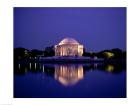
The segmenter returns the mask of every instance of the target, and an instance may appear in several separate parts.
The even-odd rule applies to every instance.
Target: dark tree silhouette
[[[34,49],[30,51],[30,56],[33,57],[37,57],[39,55],[43,55],[43,51],[35,49]]]
[[[50,46],[52,47],[46,47],[44,52],[44,56],[48,57],[49,56],[54,56],[55,55],[54,46]]]
[[[29,50],[24,48],[15,48],[14,51],[14,58],[17,59],[21,59],[25,57],[28,57],[29,55]]]
[[[115,57],[114,55],[113,59],[122,59],[123,53],[121,49],[117,48],[113,49],[112,48],[111,52],[114,53]]]
[[[85,47],[83,50],[83,56],[90,57],[92,57],[96,56],[96,53],[92,52],[86,52]]]

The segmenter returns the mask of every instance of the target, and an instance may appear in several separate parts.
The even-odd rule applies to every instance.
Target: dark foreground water
[[[125,98],[126,96],[126,69],[125,64],[120,63],[106,64],[102,63],[84,64],[56,64],[36,63],[26,63],[22,64],[15,64],[14,69],[14,97],[17,98],[76,98],[74,97],[83,98]]]

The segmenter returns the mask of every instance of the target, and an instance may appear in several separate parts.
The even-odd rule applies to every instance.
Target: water
[[[119,63],[113,64],[94,63],[92,64],[56,64],[36,63],[28,63],[20,64],[21,63],[14,65],[14,97],[17,98],[125,98],[126,96],[126,69],[125,64],[117,64]]]

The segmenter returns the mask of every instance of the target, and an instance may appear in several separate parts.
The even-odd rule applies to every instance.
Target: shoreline
[[[16,60],[13,62],[21,62],[19,63],[31,62],[46,63],[53,63],[51,64],[55,63],[59,63],[57,64],[62,63],[126,63],[126,59],[99,59],[101,58],[96,59],[87,57],[78,58],[78,57],[73,58],[75,57],[71,58],[64,57],[58,58],[60,57],[57,58],[49,57],[45,57],[43,58],[39,58],[33,59],[35,58],[31,59],[26,59]]]

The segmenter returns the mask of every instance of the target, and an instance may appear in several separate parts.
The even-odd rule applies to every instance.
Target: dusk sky
[[[123,50],[126,50],[126,8],[20,8],[16,7],[15,9],[14,7],[14,48],[21,47],[23,47],[29,49],[29,50],[34,49],[44,50],[46,46],[51,46],[59,43],[63,38],[67,37],[71,37],[75,39],[80,43],[84,45],[86,51],[92,51],[97,52],[106,49],[119,48]]]

